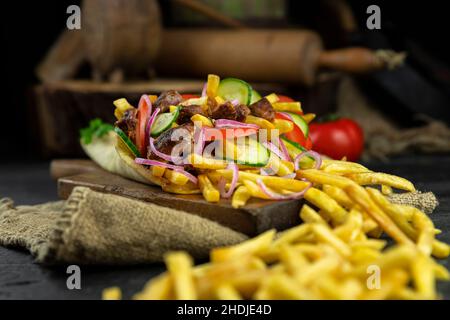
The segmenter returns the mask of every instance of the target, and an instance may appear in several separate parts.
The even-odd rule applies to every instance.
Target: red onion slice
[[[233,174],[232,181],[229,189],[226,193],[225,188],[226,182],[224,178],[223,177],[219,180],[218,184],[218,188],[220,192],[221,196],[221,197],[226,199],[231,197],[237,185],[238,180],[239,176],[239,170],[237,164],[233,163],[231,163],[227,166],[227,170],[232,170]]]
[[[283,155],[282,159],[286,161],[291,161],[291,158],[289,154],[286,146],[282,140],[278,137],[279,144]]]
[[[282,176],[282,178],[289,179],[295,179],[296,175],[296,173],[292,173],[284,176]]]
[[[154,140],[151,136],[150,138],[149,143],[150,150],[153,151],[151,152],[160,158],[170,162],[175,162],[173,157],[162,152],[158,151],[154,145]]]
[[[287,117],[291,121],[294,123],[295,123],[294,119],[292,117],[289,113],[283,112],[277,112]]]
[[[302,158],[306,156],[311,156],[315,161],[315,165],[314,169],[318,169],[320,168],[322,163],[322,159],[319,153],[318,153],[314,151],[310,150],[301,153],[298,155],[297,156],[294,161],[295,170],[300,170],[300,166],[299,163]]]
[[[135,161],[136,164],[143,165],[154,166],[158,166],[174,170],[175,171],[186,176],[189,180],[195,184],[199,183],[198,182],[198,179],[196,177],[189,173],[185,171],[183,167],[169,164],[163,162],[152,160],[140,158],[136,158]]]
[[[240,104],[240,101],[238,99],[234,99],[230,101],[232,105],[236,107],[236,106]]]
[[[258,179],[257,182],[258,185],[261,189],[263,193],[273,200],[293,200],[302,198],[307,191],[311,188],[312,184],[310,183],[305,189],[300,192],[294,193],[287,195],[283,195],[272,191],[263,183],[262,179]]]
[[[261,168],[260,171],[260,175],[265,176],[271,176],[275,174],[274,170],[272,168],[268,167],[264,168]]]
[[[219,120],[215,120],[215,127],[218,128],[246,128],[259,129],[259,126],[254,124],[249,124],[237,121],[225,119],[217,119]]]
[[[281,151],[271,142],[263,142],[263,146],[270,150],[272,152],[276,154],[279,158],[283,159],[283,155]]]
[[[194,153],[199,155],[203,155],[203,151],[205,146],[205,128],[201,128],[201,129],[196,128],[197,131],[196,132],[194,135]]]
[[[201,97],[206,97],[207,95],[207,82],[206,82],[203,87]]]

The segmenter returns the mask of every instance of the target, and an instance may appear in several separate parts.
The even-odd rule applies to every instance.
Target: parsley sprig
[[[80,134],[83,144],[90,144],[92,141],[94,137],[99,138],[103,136],[109,132],[110,131],[114,129],[114,128],[111,124],[105,123],[101,120],[101,119],[98,118],[91,120],[89,124],[89,127],[81,129]]]

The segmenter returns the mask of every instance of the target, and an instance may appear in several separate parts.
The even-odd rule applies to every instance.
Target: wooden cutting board
[[[217,222],[232,229],[251,236],[255,235],[272,228],[282,230],[300,223],[299,213],[302,201],[273,201],[253,199],[242,209],[234,209],[231,205],[229,200],[222,200],[216,204],[209,203],[200,195],[177,195],[164,192],[159,187],[147,185],[126,179],[102,170],[90,161],[68,160],[59,160],[53,162],[51,166],[51,173],[54,178],[58,178],[58,194],[63,199],[67,199],[75,186],[84,186],[100,192],[114,194],[157,204],[163,206],[173,208],[203,217]],[[65,176],[66,172],[71,176]],[[80,173],[74,175],[75,171]]]

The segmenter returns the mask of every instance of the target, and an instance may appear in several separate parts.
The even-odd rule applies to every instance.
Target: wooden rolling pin
[[[324,51],[322,41],[317,33],[305,30],[222,30],[170,29],[163,32],[162,42],[156,64],[156,69],[164,75],[204,77],[205,74],[214,73],[223,77],[230,76],[245,79],[249,81],[296,83],[311,85],[315,82],[317,70],[322,67],[353,73],[363,73],[370,72],[384,68],[385,63],[375,52],[365,48],[352,48],[329,51]]]

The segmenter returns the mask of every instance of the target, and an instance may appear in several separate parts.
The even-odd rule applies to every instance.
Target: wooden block
[[[150,186],[129,180],[104,171],[95,171],[74,176],[58,179],[58,193],[61,198],[67,199],[75,186],[84,186],[100,192],[114,194],[157,204],[163,206],[173,208],[203,217],[217,222],[232,229],[251,236],[255,235],[272,228],[282,230],[300,223],[299,213],[302,201],[273,201],[253,199],[242,209],[234,209],[231,205],[229,200],[222,200],[216,204],[206,202],[201,195],[176,195],[164,192],[158,186]]]

